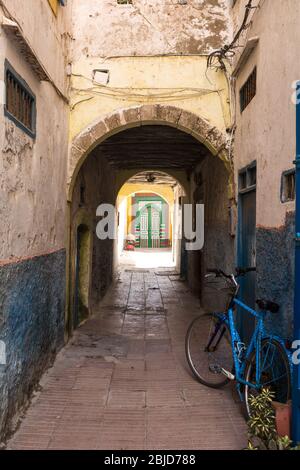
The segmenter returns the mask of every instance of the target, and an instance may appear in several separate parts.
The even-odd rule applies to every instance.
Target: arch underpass
[[[130,264],[134,266],[143,268],[152,267],[173,266],[178,268],[180,264],[179,241],[179,233],[175,229],[179,214],[179,209],[176,204],[176,199],[185,195],[184,190],[177,180],[166,173],[155,171],[143,171],[133,176],[123,185],[118,194],[116,209],[118,213],[118,225],[117,229],[118,241],[118,260],[123,265]]]
[[[85,132],[77,141],[77,162],[70,184],[70,206],[69,297],[67,321],[70,333],[74,324],[74,315],[78,317],[78,305],[82,304],[80,291],[78,294],[78,278],[83,283],[85,300],[84,311],[92,313],[94,308],[104,296],[118,269],[118,239],[98,240],[96,233],[96,227],[99,220],[96,215],[97,207],[101,204],[110,204],[115,206],[115,225],[118,226],[118,195],[122,187],[141,175],[145,178],[150,175],[155,175],[152,184],[157,180],[161,185],[172,187],[174,206],[178,207],[177,214],[174,218],[175,224],[172,228],[176,234],[182,221],[185,204],[205,204],[205,244],[202,250],[186,251],[184,236],[176,244],[174,256],[176,268],[181,277],[187,279],[190,286],[199,296],[203,304],[207,304],[203,279],[207,267],[220,266],[227,270],[233,260],[233,241],[229,228],[229,215],[231,175],[221,149],[218,156],[213,155],[210,149],[192,134],[166,123],[149,121],[137,126],[121,127],[110,135],[100,139],[99,143],[89,141],[90,151],[84,152],[82,148],[86,138]],[[90,230],[89,245],[86,251],[89,260],[84,262],[84,270],[77,264],[81,262],[78,253],[78,227],[82,224]],[[97,138],[95,129],[91,126],[89,138],[93,135]],[[165,181],[158,181],[162,174],[167,176]]]

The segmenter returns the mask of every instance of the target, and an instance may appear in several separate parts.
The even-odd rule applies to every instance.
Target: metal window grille
[[[255,96],[256,95],[257,79],[257,69],[255,66],[255,68],[251,74],[248,78],[246,82],[242,87],[240,91],[240,100],[241,112],[243,112]]]
[[[5,114],[17,124],[20,127],[32,136],[35,136],[35,97],[26,84],[13,69],[10,65],[6,64],[5,82],[6,88],[6,97]]]

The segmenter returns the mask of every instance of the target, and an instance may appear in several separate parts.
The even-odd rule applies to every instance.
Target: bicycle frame
[[[243,394],[241,390],[241,385],[247,385],[252,388],[260,389],[262,385],[260,382],[262,368],[261,361],[261,343],[264,338],[268,338],[275,339],[284,345],[282,339],[271,335],[267,335],[264,326],[264,319],[266,315],[266,312],[258,312],[251,308],[235,297],[234,297],[226,314],[217,314],[221,324],[226,324],[230,332],[231,338],[231,346],[235,370],[235,377],[237,384],[237,389],[241,399],[243,400]],[[257,323],[248,346],[244,354],[242,360],[239,356],[238,345],[243,343],[236,328],[234,318],[234,306],[237,306],[253,316],[257,319]],[[244,374],[247,362],[254,350],[256,355],[256,382],[255,384],[247,382],[244,378]],[[287,354],[289,356],[288,351]]]

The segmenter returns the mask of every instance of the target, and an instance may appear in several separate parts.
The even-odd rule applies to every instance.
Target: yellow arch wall
[[[135,193],[139,192],[143,192],[156,193],[167,201],[170,206],[172,206],[174,202],[174,194],[172,188],[168,186],[152,184],[137,184],[125,183],[121,189],[118,196],[118,204],[120,204],[123,199]]]
[[[106,58],[100,67],[108,71],[109,82],[105,85],[101,84],[93,80],[94,70],[99,68],[99,58],[82,56],[72,67],[71,92],[70,137],[71,142],[77,135],[94,121],[115,111],[134,106],[163,104],[176,107],[193,113],[204,119],[214,128],[225,134],[226,130],[231,124],[228,83],[224,71],[207,69],[207,56],[169,56],[147,57],[120,57]]]

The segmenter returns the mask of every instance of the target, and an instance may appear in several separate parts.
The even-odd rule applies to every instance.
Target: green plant
[[[292,447],[292,442],[288,436],[282,437],[279,436],[276,429],[276,418],[272,403],[275,397],[274,393],[266,387],[258,395],[252,396],[249,400],[251,411],[251,416],[248,422],[248,445],[247,450],[300,450],[300,446],[296,447]]]

